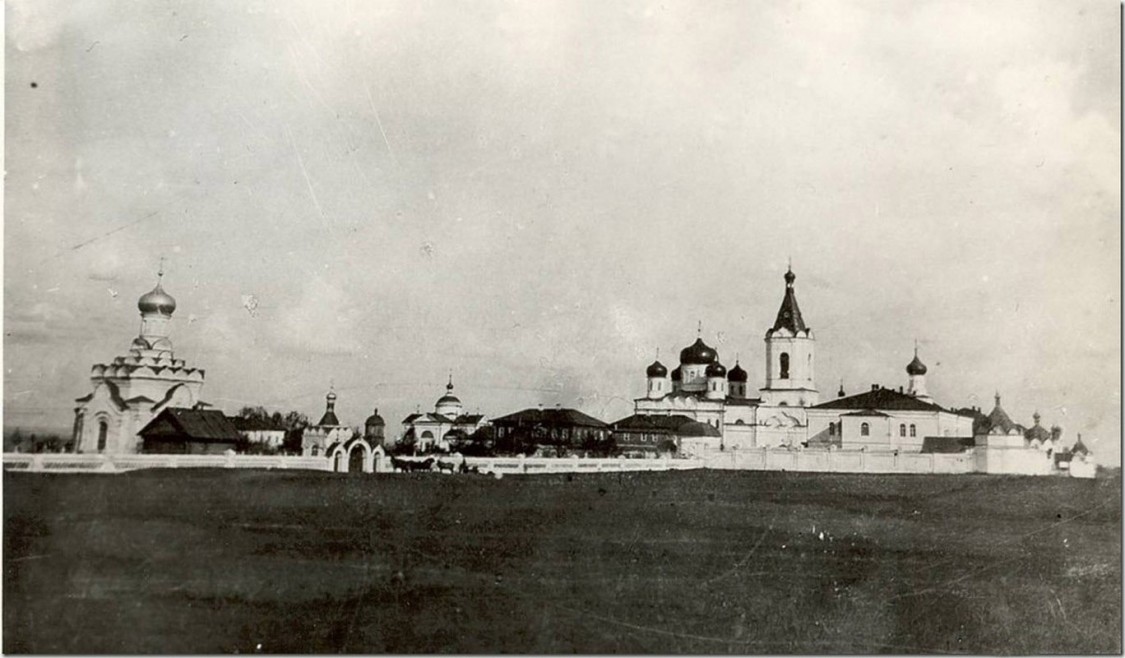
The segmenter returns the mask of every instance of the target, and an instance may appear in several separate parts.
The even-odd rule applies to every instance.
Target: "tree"
[[[271,413],[261,406],[245,406],[237,413],[236,417],[254,420],[271,425],[285,430],[286,434],[282,444],[282,452],[290,454],[299,454],[301,450],[302,432],[311,425],[307,415],[294,411],[284,413],[277,411]]]

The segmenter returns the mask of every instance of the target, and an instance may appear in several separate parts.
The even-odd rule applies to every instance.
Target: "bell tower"
[[[796,276],[790,267],[784,275],[785,293],[773,327],[766,332],[765,387],[761,389],[763,403],[769,405],[807,407],[818,403],[819,395],[815,385],[815,340],[811,329],[805,325],[796,299],[794,285]]]

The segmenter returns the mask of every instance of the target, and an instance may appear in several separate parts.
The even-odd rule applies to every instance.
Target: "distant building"
[[[286,434],[285,428],[276,426],[267,420],[252,418],[235,417],[230,420],[240,434],[250,443],[272,449],[280,449],[284,442]]]
[[[221,454],[231,451],[240,452],[247,442],[231,421],[220,410],[206,409],[166,408],[139,431],[143,447],[141,451],[147,454]]]
[[[385,442],[385,420],[379,415],[377,407],[365,421],[364,428],[364,438],[372,448],[379,446],[383,446]]]
[[[498,448],[509,446],[548,456],[605,444],[609,436],[609,427],[606,423],[574,409],[565,408],[545,409],[530,408],[492,420],[495,432],[495,443]]]
[[[326,397],[326,409],[319,422],[315,425],[304,429],[302,433],[302,456],[324,456],[328,454],[329,448],[337,444],[343,444],[352,438],[353,432],[349,427],[341,424],[335,413],[335,404],[338,397],[331,388]]]
[[[700,338],[680,352],[680,364],[669,374],[667,368],[657,360],[646,369],[646,396],[635,400],[635,413],[642,415],[682,415],[712,426],[719,434],[693,442],[691,452],[695,454],[723,449],[736,449],[769,446],[798,445],[806,440],[807,421],[805,410],[820,401],[815,382],[815,336],[805,322],[795,296],[795,275],[790,268],[784,275],[785,291],[774,325],[766,331],[765,386],[759,390],[759,397],[751,398],[747,389],[748,374],[738,362],[729,371],[720,361],[718,352]]]
[[[462,402],[454,393],[454,386],[450,375],[445,394],[437,400],[433,413],[412,413],[403,420],[404,431],[402,441],[415,444],[415,452],[425,453],[435,449],[445,451],[454,448],[456,443],[467,438],[486,423],[485,415],[477,414],[465,414]]]
[[[657,415],[636,414],[611,423],[611,433],[615,441],[617,449],[626,457],[645,457],[674,456],[681,452],[686,444],[690,453],[697,450],[692,444],[698,440],[715,439],[720,436],[719,430],[712,426],[695,420],[685,415]]]
[[[808,445],[834,446],[846,450],[858,450],[922,452],[927,437],[958,437],[968,439],[973,436],[973,417],[940,407],[926,392],[925,383],[926,369],[915,350],[914,358],[906,368],[909,379],[909,392],[873,385],[870,391],[850,396],[844,395],[807,409],[808,427]],[[930,441],[931,451],[936,451],[936,445],[961,445],[950,441],[938,442]]]
[[[92,392],[76,400],[73,434],[76,453],[136,454],[141,448],[138,432],[163,410],[171,408],[191,408],[200,404],[200,394],[204,381],[204,369],[187,367],[185,360],[175,358],[169,335],[170,325],[176,306],[175,300],[163,290],[161,283],[163,272],[161,268],[156,286],[137,300],[141,318],[139,335],[133,340],[127,355],[116,357],[112,363],[94,365],[91,372]]]

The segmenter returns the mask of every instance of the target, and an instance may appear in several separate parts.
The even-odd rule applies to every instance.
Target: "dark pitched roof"
[[[529,425],[547,425],[604,428],[609,428],[606,423],[574,409],[565,408],[547,409],[530,408],[492,420],[493,424],[504,426]]]
[[[1014,429],[1022,431],[1022,427],[1011,420],[1005,410],[1001,407],[999,393],[995,397],[995,404],[994,408],[987,417],[987,425],[982,424],[983,433],[991,433],[992,430],[999,429],[1006,434],[1010,432]]]
[[[176,438],[200,441],[239,441],[241,437],[231,420],[218,410],[204,409],[169,408],[164,410],[149,422],[139,433],[144,438]]]
[[[835,399],[810,407],[816,409],[862,410],[872,409],[886,411],[945,411],[941,406],[923,401],[913,396],[890,389],[880,388],[855,395]]]
[[[791,270],[785,274],[786,286],[785,295],[770,333],[777,331],[784,328],[795,334],[799,332],[808,331],[804,322],[796,299],[793,284],[796,277]]]
[[[882,413],[873,409],[865,409],[863,410],[842,414],[842,416],[869,417],[887,417],[887,414]]]
[[[326,411],[324,415],[321,418],[317,425],[320,426],[338,426],[341,424],[333,411]]]
[[[611,429],[625,431],[645,431],[649,432],[658,431],[676,432],[680,426],[693,421],[690,417],[677,414],[671,415],[635,414],[611,423]]]
[[[452,421],[456,424],[475,424],[480,422],[484,418],[484,414],[462,414]]]

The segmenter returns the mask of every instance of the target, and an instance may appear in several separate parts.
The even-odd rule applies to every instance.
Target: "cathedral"
[[[796,276],[790,268],[784,275],[784,295],[773,326],[765,332],[764,385],[753,398],[748,390],[748,374],[738,362],[729,371],[720,361],[717,351],[700,338],[680,352],[680,365],[670,372],[658,361],[647,367],[647,395],[634,401],[636,415],[683,415],[718,429],[717,435],[684,438],[681,449],[685,455],[698,455],[715,450],[819,445],[844,449],[921,451],[927,437],[973,437],[972,418],[936,404],[926,389],[926,367],[917,354],[906,367],[907,385],[896,390],[873,385],[872,390],[847,397],[842,388],[835,399],[822,403],[815,382],[815,336],[804,320],[795,295]]]
[[[712,450],[796,445],[806,441],[807,422],[806,409],[818,403],[819,395],[815,383],[815,340],[812,330],[804,322],[795,293],[796,276],[790,268],[784,275],[785,286],[784,295],[774,324],[766,333],[765,386],[758,391],[757,397],[751,397],[748,388],[749,375],[738,362],[729,371],[720,361],[718,352],[700,338],[680,352],[680,365],[670,372],[658,360],[647,368],[647,396],[635,400],[635,413],[641,415],[683,415],[718,429],[720,436],[707,436],[685,439],[681,448],[685,455],[698,454]]]
[[[203,406],[199,398],[205,374],[203,369],[188,367],[184,360],[175,358],[169,333],[176,302],[162,287],[163,268],[160,269],[156,286],[137,300],[141,319],[139,335],[133,340],[127,355],[115,357],[112,363],[93,365],[91,373],[92,392],[76,401],[73,435],[76,452],[86,453],[128,454],[140,452],[139,431],[164,409]]]

